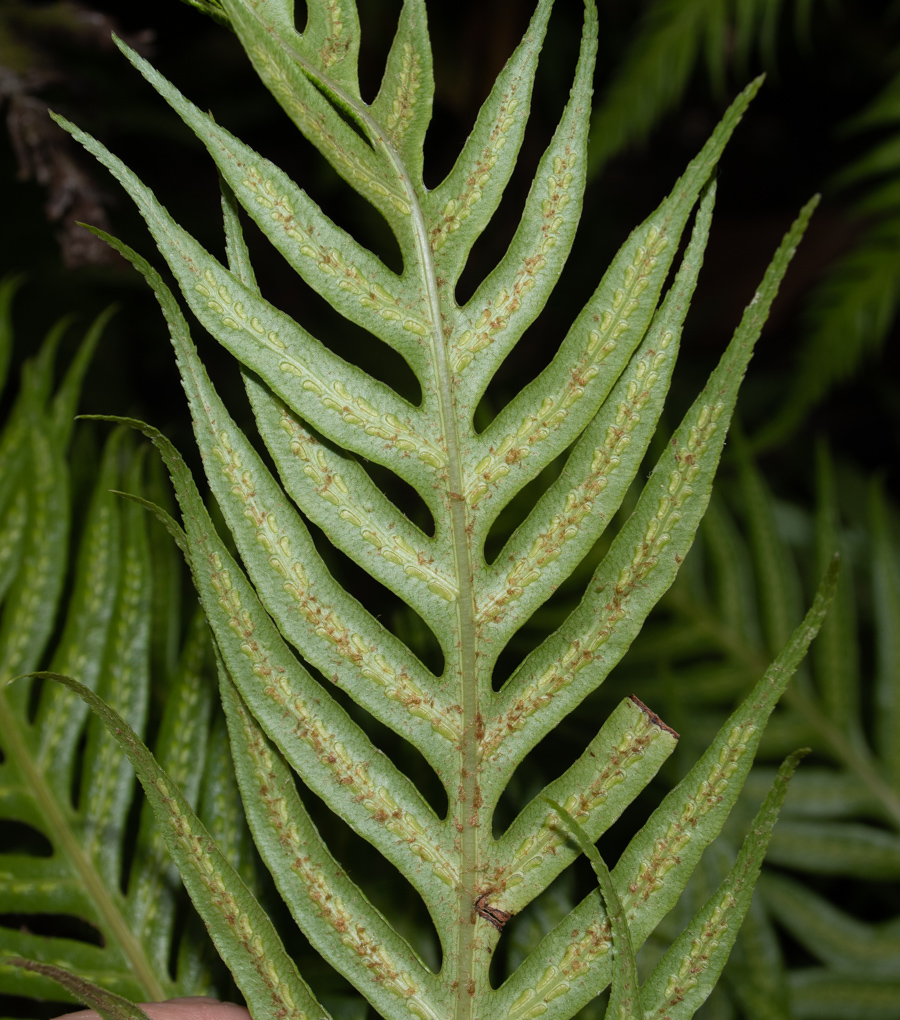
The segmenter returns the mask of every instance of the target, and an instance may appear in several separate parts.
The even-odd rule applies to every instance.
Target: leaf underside
[[[315,949],[386,1017],[570,1016],[609,982],[610,928],[596,895],[575,910],[499,989],[487,974],[500,931],[579,855],[558,815],[537,795],[497,837],[491,824],[500,797],[527,752],[607,678],[674,577],[704,513],[739,385],[763,322],[814,204],[804,209],[778,251],[722,360],[662,453],[632,513],[593,573],[580,606],[494,690],[493,667],[515,633],[583,561],[623,502],[656,430],[704,251],[714,202],[716,162],[759,83],[745,89],[667,197],[625,241],[585,308],[572,318],[550,363],[479,432],[472,420],[491,379],[546,303],[570,251],[582,205],[597,18],[589,1],[570,99],[539,165],[509,250],[463,306],[454,291],[473,244],[489,223],[519,158],[537,61],[552,4],[540,1],[524,38],[495,84],[452,171],[434,190],[422,183],[422,147],[433,96],[430,44],[422,0],[404,3],[381,88],[371,105],[360,98],[357,70],[359,26],[352,2],[312,2],[305,31],[297,32],[289,0],[221,0],[214,13],[227,21],[285,114],[346,182],[376,209],[399,243],[404,269],[394,273],[327,216],[282,170],[231,135],[122,43],[123,53],[205,144],[222,177],[227,260],[222,263],[170,216],[155,194],[99,141],[61,121],[118,179],[137,204],[194,319],[239,361],[264,454],[236,424],[199,359],[182,306],[157,270],[125,243],[106,237],[148,280],[167,320],[209,485],[230,536],[222,540],[185,462],[163,435],[139,423],[166,461],[183,518],[170,526],[184,547],[220,656],[220,678],[237,777],[256,845],[297,925]],[[822,619],[825,594],[760,686],[689,775],[635,838],[612,874],[631,938],[639,946],[669,909],[736,799],[765,721]],[[268,918],[143,744],[87,689],[76,687],[123,745],[139,775],[195,903],[255,1015],[323,1016]],[[635,697],[621,702],[586,749],[545,791],[595,841],[652,779],[678,736]],[[422,389],[418,405],[339,356],[263,295],[240,224],[248,216],[300,277],[342,315],[405,359]],[[308,795],[338,815],[404,877],[424,902],[441,942],[438,973],[343,869],[313,822]],[[309,525],[419,615],[441,649],[440,675],[340,582]],[[425,758],[447,795],[447,813],[436,812],[411,773],[378,749],[368,727],[329,690],[331,683]],[[565,466],[489,564],[483,547],[500,512],[563,452]],[[433,518],[433,535],[411,521],[368,465],[379,465],[416,490]]]

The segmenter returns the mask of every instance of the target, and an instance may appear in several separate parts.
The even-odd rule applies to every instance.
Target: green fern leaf
[[[195,320],[238,360],[266,456],[262,455],[220,399],[195,347],[179,303],[157,271],[124,243],[106,237],[149,281],[167,321],[208,482],[235,549],[220,534],[182,457],[158,431],[133,421],[157,445],[172,479],[183,523],[158,510],[185,551],[215,640],[237,781],[256,844],[293,918],[313,947],[385,1017],[570,1016],[609,982],[610,927],[596,896],[576,907],[500,989],[492,988],[488,970],[501,929],[578,856],[556,814],[536,796],[497,839],[492,829],[498,801],[527,752],[606,679],[676,575],[704,513],[740,383],[762,325],[814,205],[807,206],[786,236],[718,367],[665,448],[633,511],[594,572],[581,606],[495,690],[493,669],[518,628],[573,573],[623,502],[656,430],[709,229],[717,159],[760,83],[747,87],[661,205],[628,237],[546,367],[480,432],[474,414],[498,368],[543,308],[569,253],[582,206],[597,18],[589,1],[570,99],[542,158],[510,248],[464,306],[454,292],[474,241],[489,222],[517,160],[550,2],[540,1],[527,33],[488,97],[453,171],[431,192],[422,182],[422,146],[433,94],[429,39],[422,0],[405,2],[380,90],[371,105],[361,100],[358,81],[359,23],[350,1],[311,3],[305,31],[296,31],[291,3],[221,0],[221,8],[263,81],[292,121],[345,181],[379,212],[399,243],[404,268],[396,274],[328,218],[284,172],[215,123],[125,45],[122,52],[206,145],[223,179],[226,263],[207,251],[123,162],[78,128],[59,121],[117,177],[138,206]],[[635,838],[612,875],[633,937],[642,943],[673,904],[738,796],[766,720],[821,622],[834,570],[809,616],[756,690],[678,789]],[[117,712],[88,688],[58,676],[93,708],[135,766],[189,892],[253,1012],[305,1017],[323,1014],[271,923],[171,781]],[[592,840],[600,836],[645,787],[675,746],[677,734],[634,697],[618,705],[582,755],[545,790]],[[402,355],[418,379],[422,398],[416,404],[334,352],[266,298],[241,230],[244,214],[333,308]],[[423,900],[442,944],[439,974],[369,899],[313,825],[305,795],[314,795],[399,871]],[[342,584],[334,558],[313,540],[308,522],[417,614],[434,637],[444,664],[433,669]],[[490,564],[483,555],[488,533],[505,507],[561,453],[564,470]],[[378,749],[368,724],[375,720],[419,752],[444,789],[449,809],[439,814],[403,765]],[[431,514],[434,531],[415,525],[369,467],[377,464],[415,490]],[[669,838],[670,827],[695,814],[696,832]],[[693,227],[677,272],[674,263],[692,216]]]

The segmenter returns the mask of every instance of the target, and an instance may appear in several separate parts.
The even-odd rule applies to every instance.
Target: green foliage
[[[806,580],[815,576],[835,548],[841,548],[845,566],[833,607],[811,655],[808,672],[788,691],[760,754],[768,760],[803,742],[816,749],[786,797],[782,819],[772,838],[758,896],[741,932],[726,985],[747,1015],[798,1018],[896,1017],[900,1008],[900,896],[900,772],[897,767],[900,607],[900,549],[897,542],[897,516],[875,484],[867,500],[841,499],[830,457],[818,451],[818,503],[815,516],[789,515],[774,501],[744,450],[732,502],[743,510],[739,528],[721,496],[713,500],[690,563],[665,599],[670,618],[644,631],[636,643],[633,658],[638,669],[651,658],[670,679],[653,696],[663,706],[671,698],[670,718],[701,720],[699,739],[718,725],[715,707],[741,694],[784,631],[798,615]],[[773,768],[760,764],[751,772],[734,818],[749,817],[754,802],[772,782]],[[682,911],[704,900],[717,871],[727,870],[727,853],[709,864],[713,875],[687,891]],[[808,954],[802,962],[781,944],[784,932]],[[675,915],[655,935],[665,941],[680,921]],[[841,883],[841,907],[827,893],[830,882]],[[680,648],[671,652],[667,634],[680,634]],[[880,922],[862,920],[876,902]],[[849,506],[848,528],[841,524]]]
[[[473,245],[490,223],[519,156],[550,2],[539,2],[527,33],[490,93],[453,170],[430,192],[422,182],[423,145],[433,94],[430,45],[422,0],[405,2],[380,91],[370,105],[359,96],[359,24],[351,2],[312,2],[305,30],[297,33],[289,0],[197,5],[230,24],[267,87],[302,134],[387,223],[403,256],[396,273],[331,220],[283,171],[216,123],[123,43],[122,51],[205,145],[222,176],[227,265],[171,218],[153,191],[99,142],[59,119],[115,175],[136,202],[194,318],[238,361],[265,457],[235,422],[207,374],[178,301],[160,274],[129,246],[103,234],[148,280],[167,320],[207,479],[228,536],[223,539],[182,456],[158,431],[135,422],[159,449],[175,487],[182,522],[157,508],[189,563],[215,642],[236,778],[256,845],[297,930],[385,1018],[570,1018],[612,983],[613,1008],[689,1018],[710,992],[735,938],[792,764],[777,782],[732,870],[638,989],[634,955],[676,903],[737,800],[767,721],[821,623],[838,576],[832,564],[803,623],[793,632],[770,612],[774,662],[635,836],[603,883],[562,918],[498,988],[488,973],[502,929],[579,857],[568,832],[596,841],[647,786],[676,746],[677,734],[633,696],[617,704],[581,756],[495,834],[497,804],[526,755],[605,681],[674,579],[704,514],[743,372],[814,204],[808,204],[785,237],[717,368],[661,452],[628,520],[611,536],[603,535],[636,478],[657,428],[711,222],[716,161],[759,84],[746,88],[661,205],[629,236],[547,366],[480,431],[473,420],[495,373],[546,303],[570,251],[582,205],[597,24],[589,1],[571,96],[537,171],[510,249],[462,307],[454,292]],[[84,761],[86,833],[99,824],[86,804],[116,774],[94,750],[118,741],[142,783],[162,837],[222,958],[256,1016],[319,1017],[328,1012],[295,963],[296,930],[270,916],[216,836],[236,822],[196,813],[196,727],[160,731],[155,759],[142,740],[146,679],[130,695],[116,680],[121,654],[114,655],[93,685],[63,656],[37,677],[60,683],[41,689],[58,707],[73,689],[95,713]],[[417,403],[341,357],[264,297],[242,234],[245,216],[332,308],[391,348],[412,370],[422,393]],[[405,878],[424,903],[440,941],[440,967],[381,912],[340,863],[314,822],[324,804]],[[430,665],[347,589],[307,522],[417,615],[437,650]],[[502,683],[497,660],[520,628],[579,567],[602,536],[608,542],[579,605]],[[490,563],[484,546],[503,509],[560,456],[566,463]],[[157,982],[127,995],[160,994],[174,987],[167,941],[150,963]],[[122,844],[103,842],[105,883],[115,892]],[[375,469],[376,465],[415,491],[426,511],[415,511]],[[109,1017],[135,1017],[133,1007],[86,988]],[[418,752],[383,753],[375,738],[387,731]],[[131,790],[123,779],[118,801],[106,800],[120,825]],[[126,892],[147,867],[139,840]],[[425,794],[431,778],[447,799],[444,813]],[[171,922],[157,925],[160,946],[173,936]],[[147,935],[124,926],[138,949]],[[20,980],[43,980],[39,965]]]
[[[178,938],[179,882],[147,805],[140,811],[136,833],[129,830],[135,782],[113,739],[56,685],[20,677],[43,667],[76,674],[145,733],[151,718],[161,760],[193,799],[198,796],[206,755],[208,721],[213,697],[208,636],[201,616],[183,634],[177,616],[178,590],[165,593],[176,604],[176,616],[154,614],[152,593],[171,569],[174,553],[164,534],[150,535],[146,512],[109,491],[120,486],[145,490],[145,464],[125,429],[112,433],[100,458],[91,492],[72,480],[98,459],[87,438],[70,453],[73,418],[83,375],[108,317],[105,313],[90,327],[61,384],[53,388],[54,354],[68,324],[61,322],[23,368],[21,387],[0,436],[0,556],[0,662],[0,797],[4,831],[0,861],[0,994],[60,1000],[65,997],[42,966],[63,959],[85,979],[133,998],[157,998],[209,988],[210,946],[191,928],[189,938]],[[8,279],[0,288],[0,336],[7,351],[12,347],[11,296],[16,282]],[[179,653],[170,670],[152,669],[151,635],[164,647],[168,643]],[[26,972],[11,964],[20,955],[37,961],[36,968]],[[163,704],[151,704],[151,671]],[[175,978],[168,969],[173,954],[179,960]],[[78,542],[70,539],[74,509]]]

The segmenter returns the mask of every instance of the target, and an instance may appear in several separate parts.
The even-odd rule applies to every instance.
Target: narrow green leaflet
[[[665,1017],[674,1020],[691,1017],[709,994],[723,968],[744,916],[750,907],[752,895],[769,839],[787,790],[787,785],[799,761],[807,753],[804,749],[788,758],[780,770],[777,779],[754,821],[729,876],[659,962],[642,989],[645,1017]]]
[[[611,713],[598,734],[575,763],[528,804],[496,843],[493,860],[485,867],[485,885],[498,893],[505,911],[516,913],[545,889],[578,855],[567,836],[567,831],[547,808],[547,799],[559,799],[563,807],[590,839],[595,840],[612,825],[631,801],[648,783],[675,748],[678,735],[637,699],[633,697],[624,701]]]
[[[450,288],[456,284],[473,245],[490,221],[511,177],[519,155],[529,114],[538,55],[543,42],[553,0],[539,0],[525,36],[500,73],[453,168],[441,184],[422,196],[422,211],[427,225],[436,273]]]
[[[473,480],[465,492],[476,520],[495,517],[512,496],[583,431],[609,393],[649,326],[682,232],[698,198],[728,140],[761,83],[759,79],[747,87],[734,103],[666,200],[627,238],[583,311],[577,317],[550,364],[509,403],[471,445],[469,471]],[[782,276],[812,208],[808,208],[775,273]],[[777,279],[770,282],[777,290]]]
[[[482,583],[485,592],[479,615],[499,647],[585,556],[616,512],[640,465],[658,421],[678,351],[681,329],[702,263],[715,195],[715,185],[711,182],[698,210],[696,225],[674,283],[651,322],[644,339],[598,413],[583,432],[558,479],[550,486],[486,571]]]
[[[547,802],[558,814],[575,839],[581,851],[587,856],[598,879],[600,889],[610,926],[612,947],[615,957],[607,1015],[625,1020],[642,1019],[645,1015],[638,975],[636,957],[623,907],[607,866],[585,831],[562,806],[547,797]]]
[[[588,586],[588,594],[560,629],[526,658],[500,694],[485,736],[485,751],[492,762],[506,761],[517,763],[551,725],[555,724],[604,679],[631,643],[646,612],[668,588],[689,549],[706,505],[741,378],[769,307],[814,206],[809,204],[786,236],[727,351],[656,466],[632,516],[615,539]]]
[[[814,747],[814,757],[795,777],[769,847],[768,861],[791,871],[790,882],[780,873],[763,871],[762,888],[778,889],[754,903],[721,989],[744,1010],[778,1018],[846,1014],[852,1001],[888,1015],[900,1007],[900,997],[889,973],[896,954],[897,917],[888,891],[896,884],[900,801],[900,789],[889,765],[896,741],[887,738],[877,700],[880,682],[886,681],[885,717],[889,717],[895,671],[878,672],[878,661],[889,662],[894,635],[890,582],[898,550],[890,522],[897,512],[877,489],[862,497],[848,481],[847,468],[821,448],[817,453],[818,499],[814,516],[779,503],[767,492],[749,458],[740,465],[741,484],[729,489],[703,527],[705,562],[699,562],[700,582],[688,587],[681,576],[667,599],[672,631],[702,634],[702,643],[662,649],[657,640],[642,650],[644,634],[634,648],[677,677],[683,718],[714,718],[715,706],[724,706],[766,656],[766,644],[754,622],[765,616],[761,595],[784,607],[785,579],[774,575],[792,573],[787,585],[801,586],[837,549],[846,550],[841,581],[803,685],[787,690],[780,718],[762,739],[760,757],[766,763],[753,768],[735,814],[749,821],[753,803],[773,781],[772,759],[801,742]],[[836,912],[820,895],[823,880],[859,889],[859,906]],[[750,545],[730,516],[729,505],[747,509],[749,490],[757,521]],[[804,947],[811,959],[801,966],[779,944],[784,930]],[[863,922],[868,895],[874,896],[887,915],[880,925]],[[860,686],[857,681],[866,661],[875,665],[874,684]],[[733,596],[719,598],[730,571]],[[717,688],[702,685],[710,673],[717,678]]]
[[[180,455],[159,432],[139,422],[130,422],[153,440],[168,466],[185,519],[195,581],[228,673],[266,732],[315,793],[337,806],[342,817],[398,866],[407,865],[404,872],[413,884],[440,905],[435,893],[457,881],[447,833],[413,783],[376,749],[367,735],[310,675],[289,650],[269,616],[263,612],[252,587],[215,532],[195,484]],[[415,859],[414,870],[409,870],[409,856]]]
[[[262,732],[225,675],[221,694],[228,718],[237,775],[254,838],[295,920],[325,958],[353,982],[379,1010],[389,1013],[402,1004],[422,1020],[446,1016],[449,990],[417,958],[415,952],[368,902],[355,884],[345,875],[313,825],[292,782],[287,764]]]
[[[517,229],[507,253],[458,314],[455,332],[457,338],[450,351],[450,367],[459,376],[456,401],[460,413],[472,414],[491,377],[546,304],[570,252],[581,211],[585,181],[587,130],[586,111],[589,107],[596,52],[596,15],[585,20],[579,57],[570,98],[550,145],[542,156]]]
[[[119,242],[106,238],[137,266],[154,288],[167,317],[194,419],[199,448],[208,466],[208,478],[261,599],[284,635],[319,670],[353,692],[354,698],[417,746],[438,767],[445,763],[446,745],[440,746],[435,737],[453,738],[456,734],[443,722],[445,714],[425,693],[434,677],[380,624],[332,580],[301,518],[286,505],[283,492],[228,414],[198,358],[185,321],[170,291],[146,262]],[[382,524],[385,531],[402,535],[402,516],[394,509]],[[393,587],[402,587],[398,578],[410,580],[400,563]],[[429,568],[433,579],[442,575],[434,564]],[[429,552],[430,541],[422,535],[422,547]],[[411,550],[409,557],[418,567],[418,559]],[[372,516],[365,516],[369,528],[373,526]],[[445,564],[443,574],[449,577],[450,567]],[[426,597],[434,594],[424,585]],[[393,692],[386,701],[384,690]]]

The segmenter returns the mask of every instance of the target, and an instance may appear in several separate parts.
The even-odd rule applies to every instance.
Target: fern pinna
[[[614,990],[626,1013],[641,999],[631,970],[615,970],[671,907],[738,794],[766,719],[822,618],[825,593],[752,696],[633,840],[613,871],[611,884],[585,898],[502,985],[492,988],[488,968],[502,928],[581,853],[568,820],[594,841],[650,781],[678,736],[635,697],[622,701],[578,760],[495,837],[492,822],[498,799],[524,756],[608,675],[675,574],[702,518],[744,367],[812,207],[805,209],[777,253],[723,359],[660,457],[633,514],[612,541],[575,612],[495,690],[491,673],[508,640],[589,552],[621,503],[656,430],[713,214],[715,164],[759,83],[739,97],[667,199],[629,236],[547,366],[480,432],[472,419],[491,379],[546,302],[570,250],[582,205],[597,17],[589,0],[571,97],[538,168],[510,249],[463,306],[454,291],[473,244],[492,218],[518,157],[551,2],[540,0],[526,34],[489,94],[454,168],[433,191],[422,184],[423,142],[431,111],[433,78],[424,2],[405,0],[380,91],[371,104],[361,99],[357,70],[359,24],[352,0],[311,0],[305,30],[297,31],[292,0],[200,0],[195,4],[229,25],[289,119],[390,226],[403,255],[398,274],[339,227],[279,168],[231,135],[124,45],[121,50],[206,145],[221,174],[228,260],[225,266],[174,220],[140,179],[99,143],[71,125],[66,127],[113,172],[137,203],[193,315],[239,362],[267,459],[241,433],[210,382],[177,302],[156,270],[123,243],[108,238],[149,280],[167,318],[208,481],[240,557],[219,537],[183,460],[163,437],[144,425],[169,465],[184,523],[169,522],[187,554],[216,642],[235,767],[255,841],[292,916],[316,950],[386,1018],[569,1018],[619,974]],[[159,813],[185,883],[256,1017],[325,1016],[265,914],[139,741],[91,694],[82,692],[119,735]],[[748,899],[775,811],[769,809],[725,884],[643,986],[643,1009],[669,1016],[691,1016],[720,972]],[[418,405],[339,356],[263,296],[242,234],[241,215],[249,216],[299,275],[341,314],[399,353],[422,387]],[[441,966],[432,968],[364,896],[313,825],[291,772],[407,878],[426,904],[441,942]],[[444,668],[438,676],[330,575],[304,520],[419,613],[441,647]],[[449,807],[443,818],[328,690],[331,683],[423,754],[446,792]],[[565,466],[490,564],[482,552],[490,527],[514,496],[565,450]],[[431,513],[433,534],[413,524],[383,492],[366,463],[382,466],[415,489]],[[695,206],[696,216],[677,271],[665,287]]]

